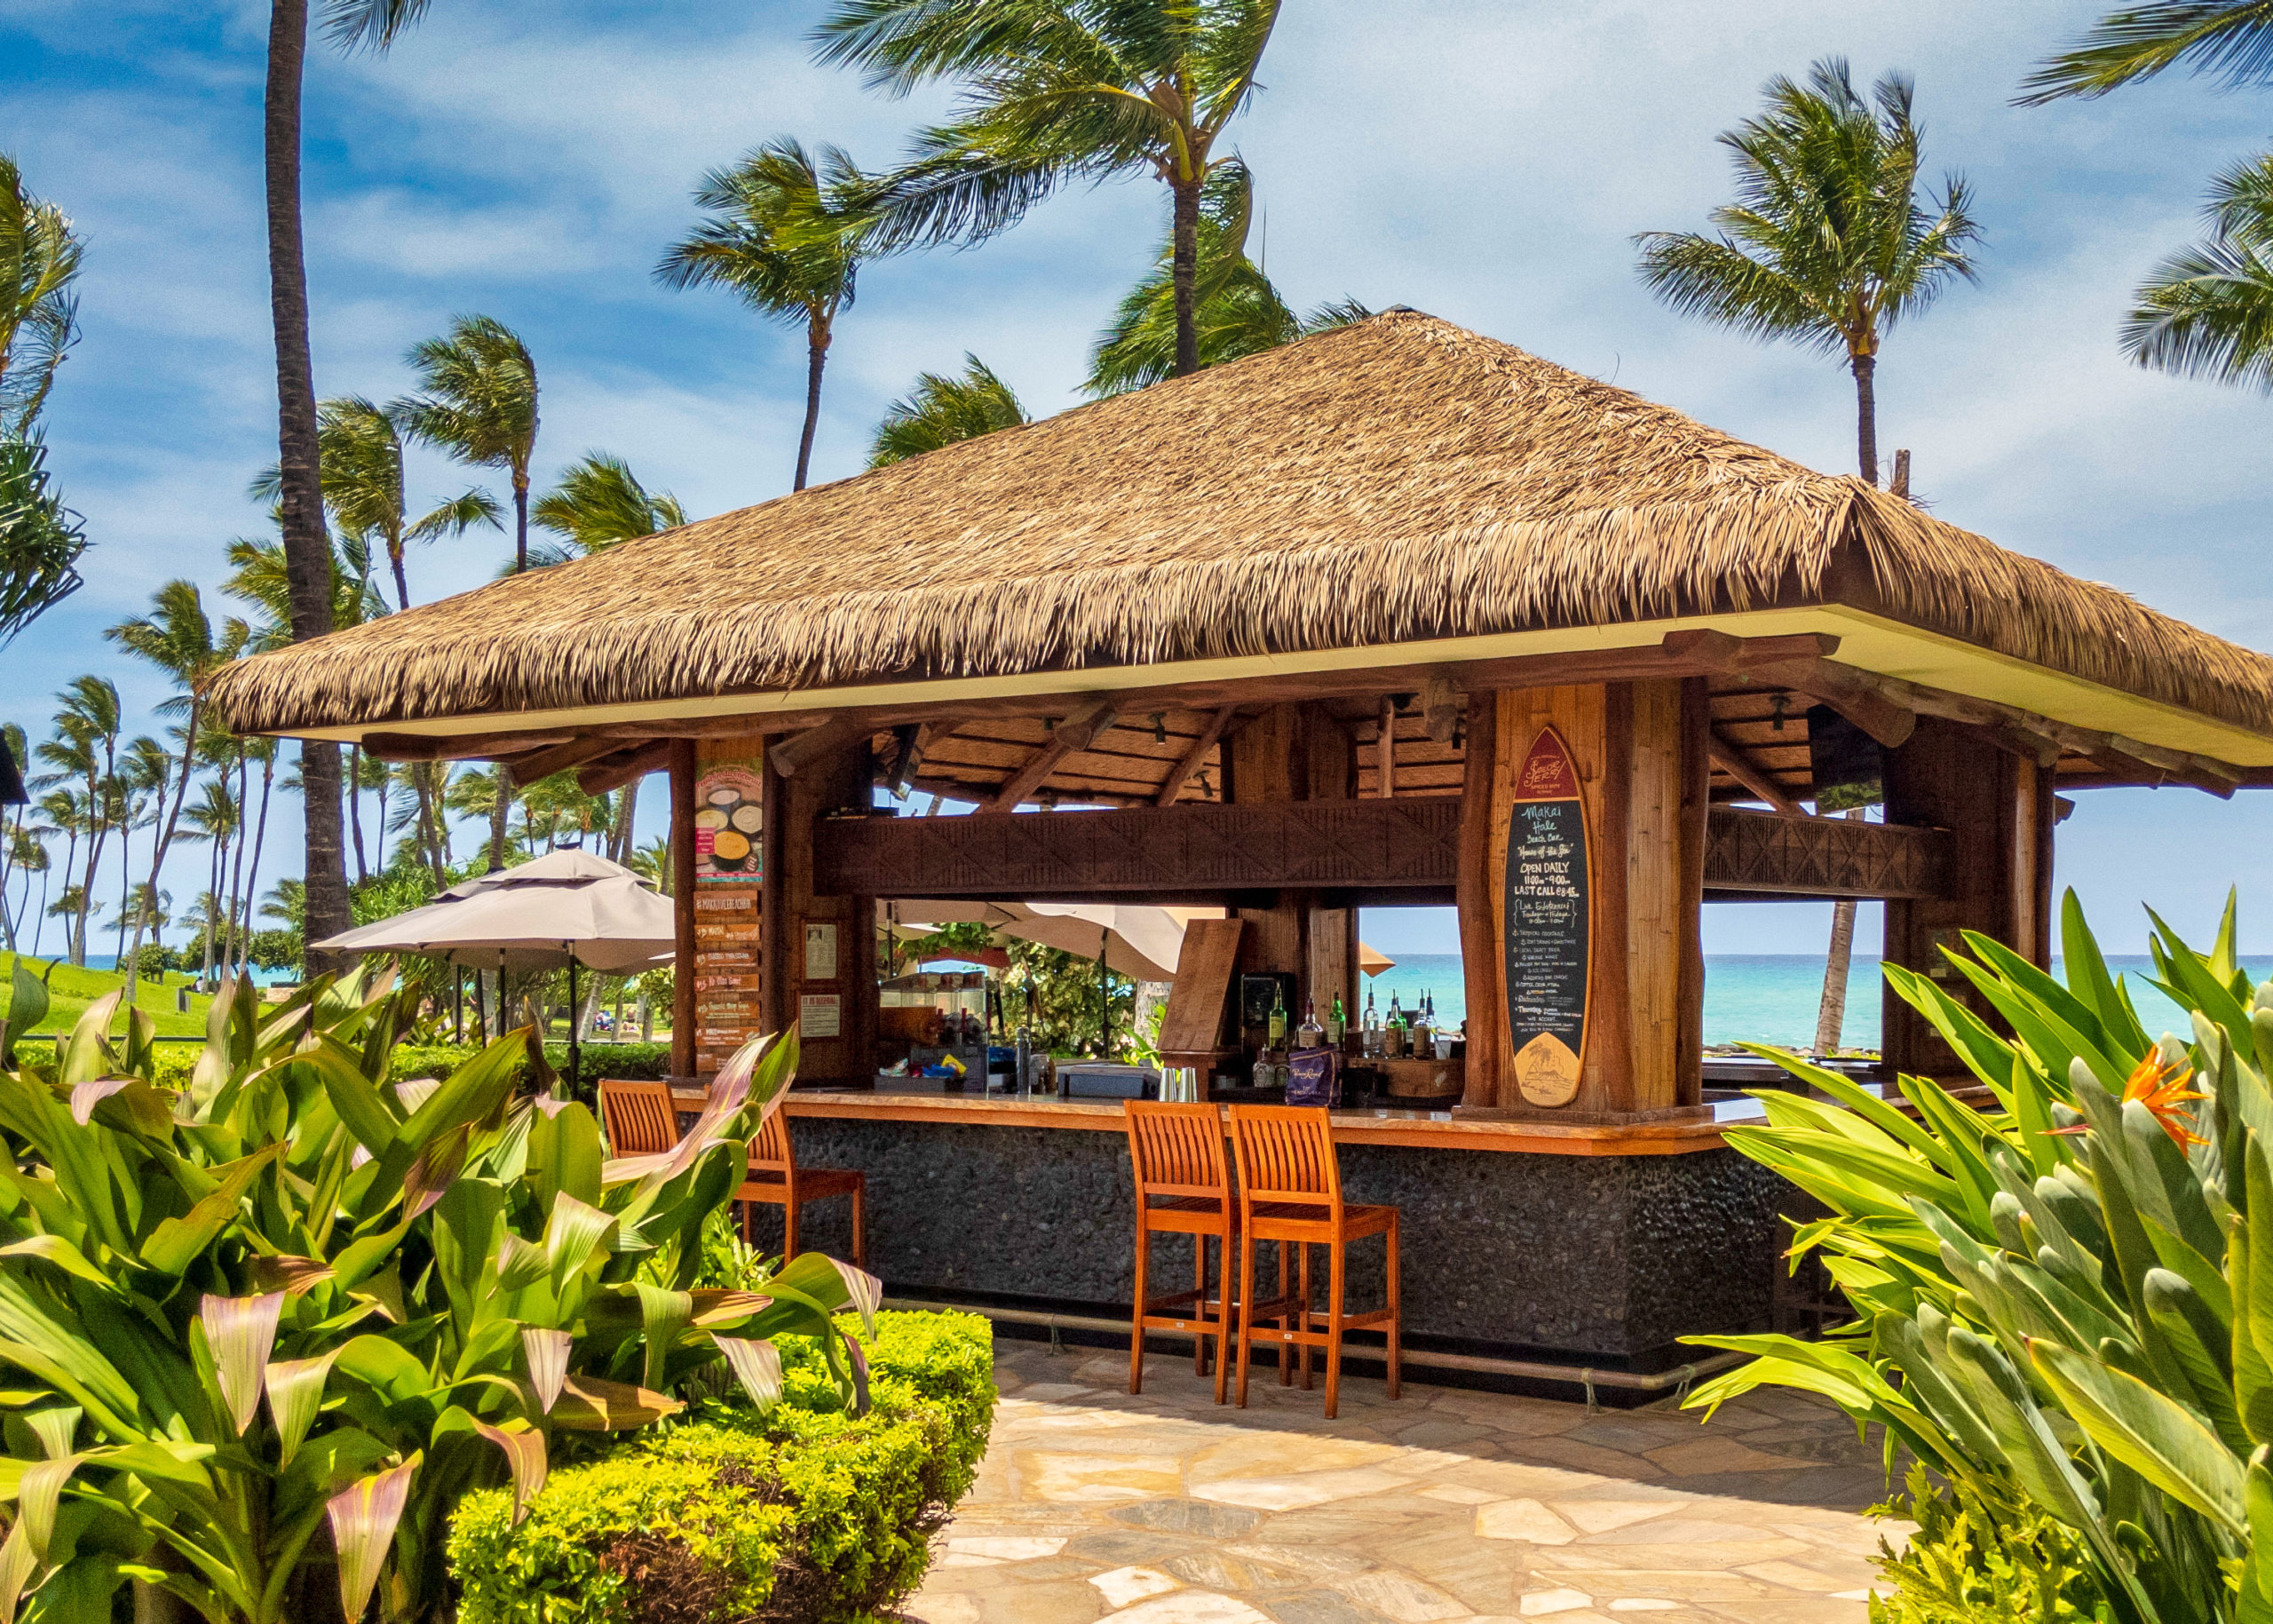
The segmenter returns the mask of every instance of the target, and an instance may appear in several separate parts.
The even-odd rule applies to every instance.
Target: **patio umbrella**
[[[414,953],[484,970],[568,969],[572,1019],[569,1058],[572,1086],[579,1081],[581,1054],[576,1019],[576,971],[580,965],[621,974],[670,963],[677,944],[673,907],[627,868],[590,852],[566,850],[453,885],[422,907],[316,942],[317,948],[360,954]]]

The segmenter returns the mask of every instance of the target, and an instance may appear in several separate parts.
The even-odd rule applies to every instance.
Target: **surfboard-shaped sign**
[[[1505,986],[1515,1073],[1521,1097],[1534,1107],[1564,1106],[1578,1094],[1587,1038],[1590,963],[1591,889],[1588,821],[1580,778],[1567,746],[1552,725],[1541,729],[1520,766],[1507,837],[1504,902]]]

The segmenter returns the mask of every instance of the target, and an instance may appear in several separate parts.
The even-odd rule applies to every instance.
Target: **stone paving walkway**
[[[941,1538],[941,1555],[904,1616],[928,1624],[1484,1624],[1548,1618],[1564,1624],[1862,1624],[1881,1533],[1898,1541],[1904,1529],[1857,1515],[1883,1496],[1878,1454],[1831,1407],[1800,1394],[1759,1395],[1725,1406],[1709,1426],[1669,1408],[1622,1412],[1409,1383],[1392,1405],[1379,1381],[1344,1379],[1340,1419],[1323,1422],[1320,1393],[1280,1389],[1268,1367],[1257,1370],[1248,1411],[1216,1407],[1188,1358],[1149,1359],[1144,1396],[1126,1393],[1127,1355],[1004,1341],[996,1345],[1002,1400],[979,1480]]]

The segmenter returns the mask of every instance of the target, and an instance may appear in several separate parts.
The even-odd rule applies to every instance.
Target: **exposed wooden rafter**
[[[1117,713],[1113,699],[1094,699],[1060,722],[1052,731],[1049,739],[1010,776],[990,804],[991,811],[1010,812],[1037,791],[1060,763],[1071,755],[1086,748],[1097,736],[1113,725]]]
[[[1716,731],[1708,738],[1707,755],[1713,765],[1737,780],[1742,787],[1781,813],[1788,816],[1803,815],[1803,809],[1780,787],[1773,776],[1754,761],[1745,750],[1723,738]]]
[[[582,793],[596,796],[612,791],[651,772],[667,770],[677,741],[661,740],[614,752],[577,770],[576,781]]]
[[[1235,707],[1224,707],[1216,711],[1182,757],[1174,765],[1152,803],[1160,807],[1175,804],[1185,786],[1204,764],[1210,750],[1216,747],[1235,714]]]

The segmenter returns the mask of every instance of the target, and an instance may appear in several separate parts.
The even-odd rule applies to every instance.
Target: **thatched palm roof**
[[[211,682],[210,699],[239,731],[298,732],[686,701],[733,694],[1353,647],[1807,605],[1845,604],[2000,655],[2273,736],[2273,661],[1940,520],[1852,477],[1821,474],[1640,398],[1425,314],[1399,310],[1272,352],[664,533],[241,663]]]

